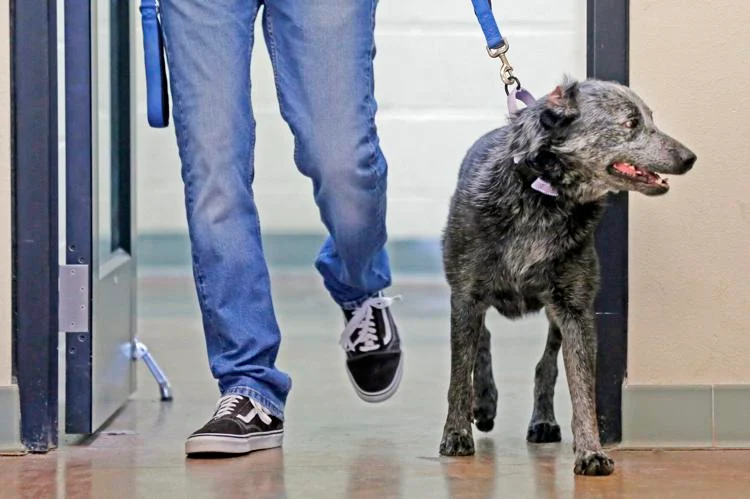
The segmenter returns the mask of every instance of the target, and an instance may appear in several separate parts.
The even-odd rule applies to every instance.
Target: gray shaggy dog
[[[560,430],[553,411],[553,396],[557,373],[557,356],[561,346],[572,402],[576,475],[608,475],[614,471],[614,462],[602,451],[595,412],[596,331],[593,305],[598,286],[598,265],[593,233],[602,214],[607,193],[628,190],[656,196],[667,192],[670,184],[658,174],[684,174],[695,164],[696,154],[655,127],[651,110],[632,90],[619,84],[592,80],[579,82],[567,81],[548,95],[510,117],[510,123],[481,137],[469,150],[463,162],[443,238],[444,266],[451,293],[451,376],[448,397],[448,413],[440,449],[442,456],[473,455],[472,421],[480,431],[492,430],[498,395],[492,375],[489,332],[483,321],[490,306],[511,320],[544,309],[550,323],[545,351],[536,367],[533,412],[526,439],[535,443],[560,441]]]

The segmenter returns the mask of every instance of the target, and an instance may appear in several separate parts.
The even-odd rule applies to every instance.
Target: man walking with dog
[[[329,235],[315,263],[331,296],[342,309],[346,324],[340,339],[346,354],[346,370],[357,394],[367,402],[381,402],[392,396],[400,384],[403,360],[399,336],[389,308],[392,301],[381,293],[391,284],[385,229],[387,164],[379,145],[375,124],[376,103],[373,94],[374,25],[377,0],[294,2],[283,0],[161,0],[160,5],[169,65],[176,131],[181,160],[196,287],[202,315],[210,366],[222,394],[210,420],[186,440],[186,454],[207,453],[238,454],[282,445],[284,408],[291,385],[290,377],[275,366],[281,336],[272,305],[268,271],[262,249],[258,216],[252,192],[255,126],[250,96],[250,63],[256,18],[262,15],[263,31],[273,65],[281,112],[295,137],[295,160],[299,170],[313,181],[314,197]]]

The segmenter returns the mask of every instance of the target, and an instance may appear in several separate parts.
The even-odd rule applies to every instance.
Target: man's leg
[[[389,310],[390,300],[378,294],[392,283],[385,245],[386,186],[387,164],[380,147],[375,124],[376,103],[374,97],[373,59],[375,54],[374,33],[376,0],[320,0],[313,2],[296,2],[288,0],[267,0],[264,10],[264,31],[274,67],[282,114],[295,135],[295,160],[300,171],[312,180],[315,199],[330,235],[315,263],[335,301],[344,308],[347,326],[341,340],[347,354],[348,372],[357,392],[364,400],[375,402],[387,399],[395,392],[401,377],[401,351],[398,333]]]
[[[258,0],[161,0],[161,4],[172,90],[175,125],[181,160],[195,281],[202,315],[211,370],[218,383],[223,397],[211,424],[222,426],[217,432],[236,433],[248,430],[224,419],[263,413],[265,422],[272,415],[276,426],[281,424],[286,397],[291,385],[289,377],[274,367],[281,337],[271,301],[269,277],[262,250],[257,213],[252,191],[255,126],[250,100],[249,75],[254,23],[259,6]],[[216,441],[204,441],[197,451],[236,452],[249,450],[246,445],[216,446]]]

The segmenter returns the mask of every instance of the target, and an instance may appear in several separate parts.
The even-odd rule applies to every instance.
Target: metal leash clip
[[[509,44],[507,40],[503,39],[502,45],[498,47],[494,48],[487,47],[487,51],[490,57],[495,58],[499,58],[501,63],[501,69],[500,73],[501,79],[505,85],[506,94],[509,94],[509,87],[515,85],[517,90],[521,90],[521,84],[519,79],[513,75],[513,66],[510,64],[506,55],[509,49]]]

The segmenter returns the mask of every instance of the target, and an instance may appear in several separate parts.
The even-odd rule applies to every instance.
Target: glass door
[[[132,88],[134,80],[131,41],[134,30],[134,8],[129,0],[65,0],[66,224],[66,264],[61,271],[60,290],[65,312],[59,328],[66,332],[66,433],[91,434],[125,404],[135,389],[135,373],[131,355],[136,323],[136,266],[133,254],[135,197]]]

